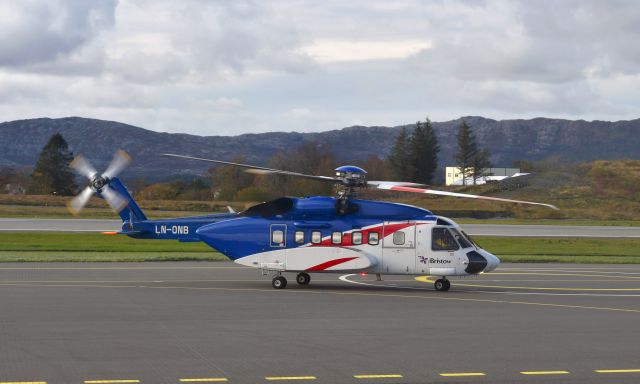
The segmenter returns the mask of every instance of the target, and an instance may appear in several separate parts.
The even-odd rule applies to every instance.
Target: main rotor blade
[[[91,187],[86,187],[83,191],[72,199],[67,205],[68,209],[73,215],[77,215],[82,209],[86,205],[93,194]]]
[[[118,213],[128,204],[128,200],[119,193],[112,188],[108,186],[103,187],[100,193],[107,202],[111,207],[112,209]]]
[[[418,188],[411,187],[399,186],[392,184],[379,184],[375,188],[386,190],[390,190],[406,192],[429,194],[457,197],[478,199],[495,201],[515,203],[544,206],[555,210],[559,210],[556,206],[549,204],[517,200],[485,196],[452,192]]]
[[[239,167],[246,168],[246,172],[256,174],[280,174],[290,176],[300,177],[322,181],[336,183],[342,182],[341,179],[331,177],[310,175],[301,173],[276,169],[251,165],[239,163],[217,160],[201,158],[189,156],[173,154],[161,154],[165,157],[171,157],[194,160],[203,161]]]
[[[118,175],[121,171],[125,169],[131,161],[131,157],[123,150],[118,150],[114,156],[112,161],[107,169],[103,174],[103,176],[110,179]]]
[[[367,181],[367,186],[371,187],[376,188],[380,185],[384,184],[385,185],[394,186],[415,187],[424,187],[427,185],[423,184],[415,183],[411,182],[407,182],[385,181]]]
[[[77,173],[86,177],[90,180],[97,174],[97,172],[84,156],[80,154],[80,155],[76,156],[70,164],[70,167],[74,169]]]

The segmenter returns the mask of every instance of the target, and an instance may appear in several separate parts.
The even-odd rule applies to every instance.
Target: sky
[[[158,0],[0,0],[0,121],[42,117],[78,116],[119,121],[157,131],[213,135],[234,135],[244,133],[276,131],[316,132],[356,125],[401,125],[425,119],[444,121],[474,114],[496,119],[545,117],[614,121],[640,118],[640,2],[635,0],[437,1],[309,0],[252,1]]]

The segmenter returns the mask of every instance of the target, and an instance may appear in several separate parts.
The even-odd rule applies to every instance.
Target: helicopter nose
[[[489,272],[495,270],[500,263],[500,259],[496,256],[488,252],[484,251],[483,250],[483,255],[486,259],[487,261],[487,265],[485,269],[484,268],[484,272]]]

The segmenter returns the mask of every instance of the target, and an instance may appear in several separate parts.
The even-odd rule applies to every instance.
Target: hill
[[[356,163],[365,159],[370,155],[386,156],[400,127],[358,126],[316,133],[276,132],[230,136],[207,136],[161,133],[117,122],[74,117],[56,119],[42,118],[0,123],[0,165],[21,168],[33,166],[40,151],[49,137],[56,132],[61,132],[75,153],[86,153],[99,168],[106,165],[117,148],[121,148],[131,153],[135,160],[126,177],[144,176],[153,179],[160,179],[177,174],[197,174],[205,171],[208,165],[178,163],[174,160],[158,157],[160,153],[171,152],[229,160],[242,155],[248,163],[264,164],[271,155],[286,148],[296,147],[305,142],[316,142],[328,144],[339,161]],[[472,127],[481,146],[490,149],[494,166],[510,166],[514,160],[539,160],[554,156],[564,162],[589,161],[599,159],[640,159],[640,119],[614,122],[552,119],[540,118],[525,120],[495,120],[472,116],[464,118]],[[455,132],[462,119],[433,123],[441,144],[440,165],[451,164],[455,146]]]

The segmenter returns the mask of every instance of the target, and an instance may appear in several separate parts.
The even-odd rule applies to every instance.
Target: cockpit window
[[[432,250],[437,251],[450,251],[459,249],[459,245],[454,238],[447,228],[437,227],[432,229]]]
[[[471,243],[457,230],[452,228],[450,228],[450,230],[456,240],[458,241],[462,248],[468,248],[472,247]]]
[[[466,232],[462,231],[461,232],[466,239],[475,246],[475,247],[480,248],[478,245]]]

